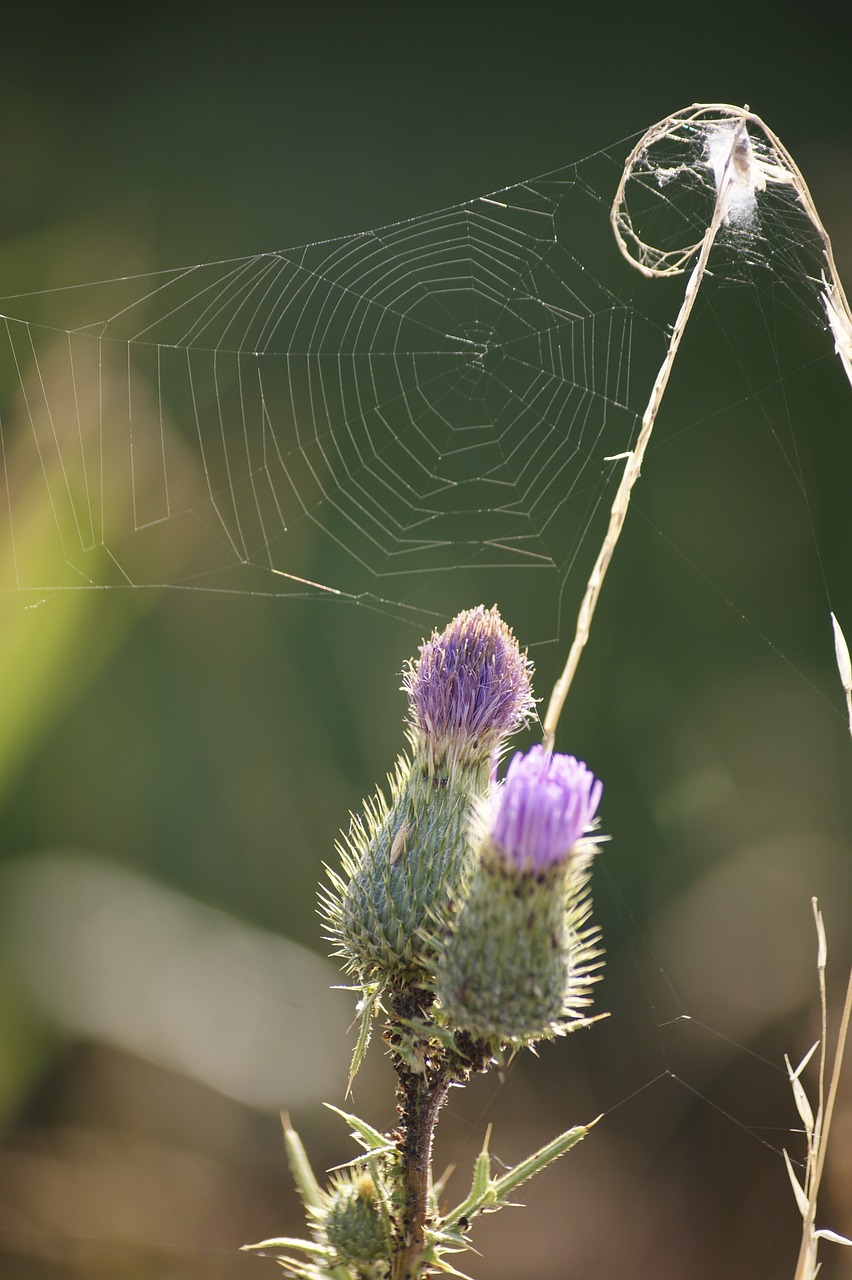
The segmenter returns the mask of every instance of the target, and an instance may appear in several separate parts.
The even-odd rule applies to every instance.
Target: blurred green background
[[[391,766],[401,745],[399,673],[423,629],[339,602],[114,591],[0,600],[0,893],[0,1274],[19,1280],[275,1275],[274,1263],[237,1254],[242,1242],[299,1230],[275,1113],[287,1106],[321,1168],[350,1157],[344,1132],[320,1101],[341,1102],[348,1062],[350,997],[334,991],[314,910],[316,883],[341,825]],[[781,1055],[802,1056],[817,1034],[811,894],[826,912],[834,1008],[851,958],[852,755],[833,664],[828,609],[852,631],[852,400],[825,333],[803,326],[793,371],[750,367],[755,295],[718,291],[688,336],[559,740],[605,779],[604,828],[614,836],[597,869],[596,911],[609,959],[598,1002],[611,1019],[454,1097],[440,1131],[438,1160],[467,1167],[492,1119],[492,1151],[509,1162],[570,1124],[605,1115],[590,1141],[527,1190],[525,1213],[479,1224],[467,1269],[475,1276],[768,1277],[793,1273],[798,1227],[779,1147],[802,1151]],[[551,6],[243,5],[222,16],[196,5],[134,8],[5,4],[0,292],[5,295],[317,241],[435,209],[587,156],[693,101],[749,102],[779,134],[802,168],[833,238],[841,274],[852,279],[852,125],[847,88],[848,34],[804,29],[793,5],[717,15]],[[848,1071],[826,1175],[824,1221],[852,1235],[852,1080]],[[393,1125],[392,1083],[376,1046],[354,1101],[380,1128]],[[522,644],[553,636],[553,604],[533,590],[505,612]],[[672,320],[678,290],[635,284],[639,306]],[[560,662],[557,645],[535,645],[538,696],[547,696]],[[593,553],[567,583],[563,641]],[[852,1276],[849,1259],[826,1248],[826,1276]]]

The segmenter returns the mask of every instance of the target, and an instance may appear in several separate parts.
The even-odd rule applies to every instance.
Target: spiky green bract
[[[389,1258],[391,1243],[391,1224],[372,1177],[368,1172],[353,1175],[349,1174],[336,1178],[333,1184],[323,1225],[326,1239],[342,1262],[361,1268]]]
[[[551,753],[540,745],[514,757],[502,784],[494,788],[487,804],[480,804],[472,840],[476,853],[470,875],[460,889],[458,910],[445,928],[435,967],[435,986],[445,1024],[486,1042],[496,1053],[503,1044],[518,1048],[541,1038],[562,1034],[588,1021],[581,1012],[590,1002],[588,990],[598,958],[596,930],[585,927],[590,911],[589,876],[596,840],[583,835],[592,829],[602,789],[586,766],[571,756]]]
[[[338,843],[342,872],[329,871],[330,885],[321,891],[320,910],[329,928],[329,937],[348,970],[363,984],[376,983],[381,987],[419,981],[424,975],[432,937],[470,857],[467,835],[473,804],[489,787],[490,761],[455,772],[452,780],[434,775],[419,763],[401,758],[390,780],[390,804],[380,791],[364,805],[363,816],[354,818],[347,836]]]
[[[468,881],[461,905],[448,928],[436,962],[435,983],[444,1022],[490,1044],[496,1054],[501,1046],[523,1047],[543,1038],[563,1035],[589,1021],[583,1012],[591,1002],[590,989],[599,957],[597,929],[586,927],[591,908],[589,884],[593,842],[580,842],[569,861],[539,870],[516,868],[486,841],[481,847],[479,860]]]
[[[399,1220],[400,1197],[396,1185],[398,1172],[393,1141],[353,1115],[331,1108],[351,1124],[353,1136],[365,1152],[334,1178],[326,1191],[319,1189],[298,1137],[285,1120],[285,1133],[293,1171],[309,1218],[312,1240],[277,1236],[243,1248],[276,1258],[287,1273],[302,1280],[386,1280],[397,1273],[399,1238],[405,1227]],[[522,1161],[492,1177],[489,1149],[490,1125],[475,1163],[470,1192],[454,1209],[442,1212],[439,1202],[445,1198],[445,1186],[436,1184],[430,1194],[430,1216],[423,1248],[410,1273],[411,1280],[438,1271],[463,1276],[449,1262],[448,1255],[472,1248],[467,1230],[475,1217],[513,1205],[516,1189],[574,1147],[586,1134],[592,1125],[581,1125],[568,1130]]]
[[[466,831],[474,803],[487,792],[505,741],[530,717],[534,706],[530,683],[531,665],[497,611],[480,606],[457,615],[442,632],[434,632],[404,673],[403,684],[409,703],[407,728],[413,759],[400,758],[390,779],[390,804],[380,792],[365,803],[362,817],[353,818],[348,834],[338,844],[342,871],[329,871],[330,885],[321,890],[320,909],[347,970],[375,992],[425,980],[432,939],[454,895],[470,857]],[[362,1019],[362,1044],[368,1032],[372,1003]]]
[[[392,1250],[392,1214],[391,1191],[396,1161],[396,1147],[392,1140],[358,1117],[329,1107],[352,1125],[352,1136],[365,1152],[335,1174],[326,1190],[320,1188],[299,1137],[284,1116],[284,1133],[291,1171],[306,1212],[312,1238],[275,1237],[242,1248],[275,1257],[288,1274],[303,1280],[387,1280]]]

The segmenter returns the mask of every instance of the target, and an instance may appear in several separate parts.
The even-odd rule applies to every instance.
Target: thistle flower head
[[[496,608],[479,607],[459,613],[442,632],[436,632],[420,648],[420,656],[403,672],[403,687],[409,699],[409,736],[415,756],[425,761],[432,775],[473,764],[493,764],[505,740],[530,718],[534,708],[531,686],[532,665],[520,650],[510,628],[503,622]]]
[[[506,863],[520,871],[543,872],[567,860],[575,846],[592,824],[602,794],[602,785],[585,765],[572,756],[551,753],[538,744],[525,755],[518,752],[510,763],[505,780],[495,795],[488,823],[489,842]]]
[[[589,1021],[585,1014],[599,961],[598,931],[587,923],[591,909],[589,882],[596,841],[583,838],[593,821],[603,787],[584,765],[571,756],[551,755],[543,746],[514,757],[503,783],[493,790],[490,803],[480,809],[474,839],[478,855],[461,900],[444,933],[435,966],[435,987],[447,1025],[462,1029],[496,1047],[507,1044],[520,1047],[545,1037],[562,1035]]]
[[[361,1274],[373,1263],[387,1257],[390,1247],[390,1227],[385,1210],[372,1177],[368,1172],[358,1175],[341,1175],[333,1183],[323,1224],[326,1239],[342,1263],[357,1266]]]
[[[531,667],[497,610],[480,607],[460,613],[441,633],[435,632],[405,672],[403,685],[409,700],[408,733],[414,758],[401,758],[391,780],[390,804],[380,794],[366,803],[363,817],[355,820],[339,845],[343,872],[330,871],[330,886],[322,893],[321,910],[347,969],[366,983],[412,981],[430,961],[436,927],[455,897],[474,855],[469,839],[471,813],[488,792],[502,745],[532,712]]]

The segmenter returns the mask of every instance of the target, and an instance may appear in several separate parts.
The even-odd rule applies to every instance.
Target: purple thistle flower
[[[520,871],[544,872],[567,860],[577,843],[592,824],[602,794],[602,785],[585,765],[569,755],[551,754],[541,745],[536,745],[525,755],[518,752],[510,763],[505,780],[495,793],[488,823],[490,842],[502,859]]]
[[[521,652],[510,628],[503,622],[496,608],[479,607],[459,613],[440,634],[436,631],[420,648],[420,656],[403,674],[403,687],[409,699],[409,735],[415,755],[425,755],[433,774],[446,762],[452,768],[472,763],[493,763],[505,739],[527,722],[534,710],[531,682],[532,664]]]

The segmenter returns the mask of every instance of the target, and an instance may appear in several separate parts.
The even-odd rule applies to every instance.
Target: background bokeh
[[[343,1101],[351,997],[334,991],[314,910],[316,882],[347,814],[388,770],[401,743],[399,671],[422,637],[417,628],[341,602],[115,591],[0,600],[0,1274],[19,1280],[277,1275],[273,1262],[238,1255],[240,1243],[300,1229],[279,1136],[277,1109],[287,1106],[321,1169],[350,1157],[343,1127],[320,1103]],[[802,1154],[782,1056],[801,1057],[818,1034],[811,894],[819,894],[829,933],[832,1008],[838,1008],[851,955],[852,756],[830,649],[829,608],[852,630],[852,401],[824,332],[803,328],[795,371],[749,368],[752,317],[733,290],[704,311],[686,342],[560,738],[605,778],[604,825],[614,837],[597,870],[596,902],[609,959],[598,1002],[610,1019],[454,1097],[440,1131],[438,1161],[460,1164],[459,1186],[490,1120],[496,1156],[512,1161],[570,1124],[605,1115],[593,1137],[526,1191],[527,1210],[479,1224],[467,1270],[476,1277],[766,1278],[793,1274],[798,1226],[779,1147]],[[223,16],[197,5],[126,8],[5,4],[0,291],[4,295],[316,241],[440,207],[596,152],[692,101],[749,102],[780,135],[802,168],[833,238],[841,274],[852,279],[852,139],[845,34],[804,29],[793,6],[752,7],[730,16],[564,6],[241,5]],[[852,1235],[852,1080],[848,1071],[827,1170],[823,1219]],[[376,1045],[354,1101],[378,1127],[393,1124],[391,1079]],[[552,635],[552,604],[531,592],[510,620],[521,642]],[[557,646],[536,647],[537,692],[545,697],[559,668]],[[849,1259],[826,1246],[826,1276],[852,1276]],[[579,599],[587,564],[568,583]]]

